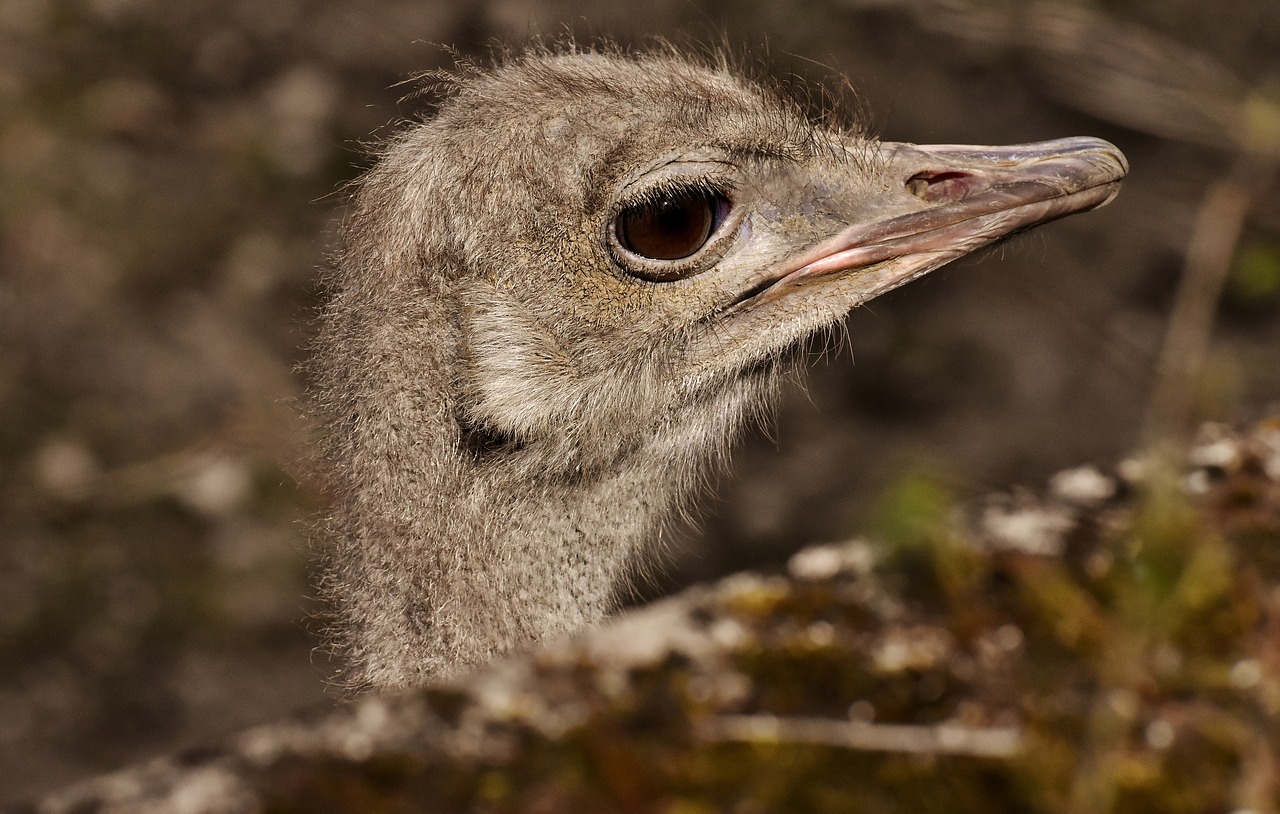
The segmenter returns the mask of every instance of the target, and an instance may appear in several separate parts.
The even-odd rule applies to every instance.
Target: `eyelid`
[[[666,177],[657,179],[640,189],[621,195],[615,206],[613,215],[634,207],[656,202],[662,198],[674,196],[687,192],[697,192],[726,198],[733,204],[737,185],[727,176],[710,176],[703,172],[696,175],[691,174],[686,177]]]
[[[740,169],[736,164],[719,157],[698,157],[685,154],[660,160],[645,168],[636,176],[622,186],[615,197],[621,208],[646,199],[651,190],[670,182],[689,184],[713,185],[709,188],[726,195],[736,187],[735,179]]]

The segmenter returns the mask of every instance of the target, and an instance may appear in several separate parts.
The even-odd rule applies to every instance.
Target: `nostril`
[[[952,201],[963,199],[973,192],[978,185],[977,180],[971,174],[958,171],[922,171],[912,176],[906,181],[904,186],[909,193],[927,202]]]
[[[906,180],[905,187],[908,192],[916,197],[923,198],[928,188],[928,180],[918,174]]]

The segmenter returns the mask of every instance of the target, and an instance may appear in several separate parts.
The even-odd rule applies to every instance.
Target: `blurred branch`
[[[1230,71],[1204,54],[1171,39],[1084,6],[1041,1],[1029,7],[1020,34],[1034,64],[1048,84],[1049,89],[1065,103],[1099,118],[1154,135],[1217,148],[1236,149],[1249,93],[1247,86]]]
[[[856,9],[889,8],[909,13],[921,29],[983,47],[987,50],[1014,49],[1021,51],[1046,81],[1049,90],[1067,105],[1100,118],[1150,134],[1220,148],[1236,148],[1245,107],[1250,96],[1249,88],[1234,74],[1203,53],[1140,26],[1122,21],[1086,5],[1050,0],[1027,3],[1014,0],[843,0],[843,6]]]
[[[1167,327],[1157,368],[1158,380],[1149,404],[1145,430],[1148,442],[1180,437],[1190,429],[1193,417],[1194,391],[1203,371],[1213,333],[1218,301],[1230,271],[1233,258],[1247,219],[1256,202],[1274,177],[1275,160],[1247,154],[1239,155],[1227,176],[1212,185],[1202,201],[1186,251],[1183,272]]]
[[[220,515],[232,511],[245,500],[251,488],[251,473],[245,460],[215,444],[204,442],[144,460],[107,470],[100,470],[91,455],[82,445],[66,440],[54,440],[38,450],[33,473],[35,482],[44,495],[67,503],[114,509],[135,506],[171,496],[205,515]]]
[[[1019,728],[978,728],[955,724],[927,725],[880,724],[835,719],[762,715],[721,715],[703,721],[700,731],[703,738],[710,741],[763,742],[815,745],[857,750],[921,754],[942,754],[997,758],[1010,758],[1023,750],[1023,737]]]

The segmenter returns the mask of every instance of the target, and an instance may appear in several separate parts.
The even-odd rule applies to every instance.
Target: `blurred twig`
[[[1183,273],[1167,326],[1157,369],[1158,379],[1149,403],[1145,430],[1148,443],[1182,436],[1192,426],[1195,389],[1203,371],[1213,333],[1218,301],[1229,274],[1233,258],[1251,209],[1274,176],[1274,161],[1242,152],[1226,176],[1213,184],[1203,198],[1186,250]]]
[[[714,742],[776,742],[838,747],[854,750],[940,755],[944,754],[999,758],[1010,758],[1023,750],[1023,735],[1020,729],[1011,727],[983,728],[949,724],[933,726],[919,725],[883,724],[835,719],[762,715],[721,715],[705,720],[700,729],[701,738]]]
[[[1032,4],[1016,34],[1051,92],[1068,105],[1102,119],[1157,136],[1218,148],[1235,149],[1250,92],[1244,82],[1209,56],[1169,38],[1086,6],[1046,0]]]
[[[842,6],[855,9],[890,8],[910,14],[921,29],[981,47],[983,51],[1018,50],[1044,79],[1048,90],[1066,104],[1100,118],[1155,135],[1218,148],[1235,146],[1243,107],[1249,96],[1249,88],[1238,77],[1206,55],[1176,41],[1082,4],[1051,0],[1028,2],[1021,0],[842,0]]]

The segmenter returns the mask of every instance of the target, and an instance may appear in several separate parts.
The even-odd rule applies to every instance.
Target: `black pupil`
[[[705,244],[719,224],[721,197],[705,190],[686,190],[665,195],[657,200],[624,210],[618,217],[617,233],[620,244],[632,253],[654,260],[674,260],[688,257],[696,252]]]

